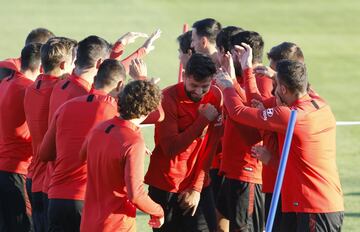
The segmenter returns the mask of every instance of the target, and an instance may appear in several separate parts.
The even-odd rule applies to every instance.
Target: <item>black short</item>
[[[225,178],[224,182],[220,191],[217,203],[217,209],[224,217],[230,221],[230,231],[263,231],[264,225],[264,197],[261,191],[261,185],[252,183],[244,182],[237,180]]]
[[[34,227],[36,232],[44,232],[48,230],[47,227],[47,209],[45,208],[44,201],[44,193],[40,192],[32,192],[32,215]]]
[[[58,232],[62,231],[71,232],[75,232],[80,231],[80,227],[81,217],[83,205],[83,201],[79,200],[57,199],[49,199],[48,214],[49,232]]]
[[[149,195],[152,199],[163,207],[165,214],[165,222],[161,228],[157,229],[153,229],[153,231],[158,232],[211,232],[216,231],[217,226],[216,221],[215,204],[212,191],[210,187],[204,188],[201,194],[199,205],[196,211],[194,217],[189,214],[183,215],[184,210],[180,208],[178,201],[178,194],[169,192],[156,188],[152,186],[149,186]]]
[[[276,210],[272,231],[275,232],[279,232],[280,230],[281,220],[282,216],[281,207],[281,195],[280,195],[278,203]],[[265,222],[267,222],[270,209],[271,202],[273,194],[271,193],[265,193]]]
[[[31,209],[29,200],[26,192],[25,185],[25,175],[14,173],[0,171],[0,231],[15,231],[19,232],[24,231],[32,231],[31,222]]]
[[[32,207],[32,189],[31,191],[32,187],[32,179],[28,178],[26,178],[26,189],[27,195],[31,205]]]
[[[210,173],[210,175],[211,181],[210,186],[212,189],[215,201],[216,203],[219,193],[220,189],[225,177],[222,175],[218,175],[219,171],[219,169],[211,169],[209,173]]]
[[[343,222],[344,212],[335,212],[333,213],[283,213],[281,223],[281,231],[286,231],[307,232],[340,232]]]

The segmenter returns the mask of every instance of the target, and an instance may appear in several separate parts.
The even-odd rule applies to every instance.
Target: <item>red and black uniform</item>
[[[335,149],[336,126],[335,119],[328,104],[319,97],[313,97],[306,95],[293,103],[290,107],[278,106],[263,110],[246,107],[237,94],[232,88],[228,88],[223,91],[225,105],[228,109],[229,115],[233,120],[241,124],[254,126],[260,129],[272,131],[278,133],[279,150],[282,150],[287,124],[291,109],[296,109],[298,112],[286,170],[282,190],[282,211],[286,213],[293,213],[298,214],[300,218],[307,217],[314,217],[306,227],[318,226],[322,227],[321,223],[316,219],[323,218],[322,215],[335,214],[339,220],[328,220],[330,226],[340,228],[342,223],[342,218],[344,207],[341,187],[336,165],[336,147]],[[270,160],[269,166],[277,166],[278,160],[275,158]],[[298,228],[305,228],[298,219]],[[253,78],[251,69],[248,78]]]
[[[162,122],[155,124],[155,147],[151,157],[148,171],[145,177],[145,182],[150,185],[149,194],[154,200],[162,205],[165,210],[165,223],[159,231],[188,231],[189,227],[203,229],[215,227],[215,218],[210,218],[214,215],[213,200],[207,201],[212,198],[210,189],[206,188],[209,184],[208,171],[211,165],[212,158],[216,150],[218,142],[222,132],[222,122],[221,117],[210,124],[206,117],[198,113],[198,109],[201,104],[209,103],[213,105],[221,112],[221,108],[222,100],[221,93],[217,87],[212,86],[207,94],[198,102],[191,101],[186,94],[183,82],[169,87],[163,91],[162,106],[165,114],[165,118]],[[190,188],[202,193],[200,203],[194,217],[186,214],[184,217],[177,201],[178,193]]]
[[[24,110],[24,97],[26,88],[34,82],[21,73],[17,72],[0,83],[0,215],[2,216],[0,228],[4,228],[8,231],[26,231],[30,230],[31,218],[30,219],[31,209],[30,204],[25,189],[25,177],[33,154],[32,150],[30,133],[26,122]]]
[[[54,87],[50,97],[49,110],[48,124],[50,124],[53,116],[56,110],[63,104],[67,101],[73,98],[80,96],[85,95],[89,93],[91,89],[91,84],[87,81],[79,76],[78,76],[73,73],[67,78],[58,82]],[[47,168],[44,179],[43,184],[42,192],[46,194],[48,193],[49,184],[50,182],[50,178],[52,174],[54,166],[54,163],[50,161],[51,162],[47,162]]]
[[[262,177],[261,179],[262,163],[251,155],[251,147],[262,141],[262,133],[258,129],[251,126],[240,124],[231,118],[226,107],[224,107],[224,115],[225,127],[223,141],[222,161],[221,162],[220,173],[224,175],[225,179],[221,190],[217,204],[218,211],[230,221],[230,231],[248,231],[262,231],[264,226],[263,223],[264,219],[263,210],[264,201],[261,191]],[[257,75],[256,80],[257,84],[261,87],[262,94],[265,98],[270,96],[272,88],[272,79],[262,75]],[[244,78],[237,78],[237,82],[234,83],[234,88],[244,105],[250,105],[246,93]]]
[[[34,222],[35,231],[47,231],[47,213],[46,204],[44,204],[44,196],[42,192],[43,183],[46,171],[47,163],[39,160],[38,152],[44,136],[48,128],[48,121],[50,97],[54,86],[60,79],[54,76],[41,74],[32,85],[27,88],[26,91],[24,101],[24,108],[26,119],[32,138],[33,157],[32,162],[33,169],[32,180],[32,215]]]
[[[148,214],[158,217],[164,217],[164,212],[160,205],[155,203],[148,195],[145,190],[143,180],[144,176],[143,173],[145,154],[145,143],[139,127],[128,121],[115,117],[114,118],[102,123],[90,131],[84,143],[83,148],[87,157],[87,184],[84,207],[81,224],[81,231],[136,231],[135,217],[137,208]]]
[[[51,123],[42,143],[39,155],[42,160],[55,160],[54,170],[51,176],[48,193],[49,203],[49,229],[62,229],[65,231],[79,230],[82,207],[85,196],[86,182],[86,165],[79,158],[79,152],[82,144],[89,130],[95,125],[100,122],[111,118],[117,114],[117,105],[115,99],[100,90],[93,89],[90,94],[72,99],[65,103],[55,112]]]

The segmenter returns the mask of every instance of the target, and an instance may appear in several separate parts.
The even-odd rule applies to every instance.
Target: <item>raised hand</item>
[[[234,65],[233,59],[231,54],[232,53],[228,52],[223,55],[222,55],[220,63],[221,67],[221,70],[227,72],[230,76],[232,78],[236,78],[235,70]]]
[[[248,68],[252,68],[252,61],[253,57],[252,53],[252,49],[249,45],[245,43],[241,43],[242,46],[236,45],[234,47],[233,51],[236,57],[240,63],[243,70],[244,70]]]
[[[207,103],[208,104],[204,104],[200,105],[199,109],[198,110],[200,114],[204,116],[211,122],[215,120],[218,117],[219,113],[215,107],[211,104]]]
[[[147,54],[151,51],[155,49],[154,44],[153,46],[154,41],[158,39],[159,37],[160,39],[161,34],[161,30],[159,29],[157,29],[145,42],[143,46],[145,49]]]
[[[133,60],[132,60],[130,65],[129,68],[129,74],[134,80],[138,80],[144,78],[142,77],[147,77],[147,67],[145,63],[142,59],[135,59]]]
[[[217,86],[222,90],[229,87],[233,87],[233,81],[230,76],[227,72],[226,72],[221,71],[217,72],[215,76],[215,80],[216,86]]]
[[[274,79],[276,75],[276,71],[275,71],[271,68],[267,66],[259,65],[255,67],[254,70],[255,73],[262,74],[272,79]]]
[[[125,46],[129,44],[134,43],[136,39],[140,37],[147,38],[148,38],[148,35],[144,33],[140,32],[127,32],[127,33],[123,35],[123,36],[118,39],[118,43],[119,42]]]

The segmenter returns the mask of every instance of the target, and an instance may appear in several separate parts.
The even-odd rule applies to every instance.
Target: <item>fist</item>
[[[207,103],[207,104],[203,105],[205,104],[200,105],[199,109],[199,113],[204,116],[211,122],[215,120],[218,117],[219,113],[215,107],[211,104]]]

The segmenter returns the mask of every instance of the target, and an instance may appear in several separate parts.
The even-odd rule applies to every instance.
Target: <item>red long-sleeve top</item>
[[[24,109],[27,123],[31,134],[33,151],[34,156],[30,165],[33,167],[32,174],[32,192],[41,192],[46,171],[47,163],[39,160],[38,151],[42,142],[44,136],[48,128],[48,121],[49,109],[50,97],[54,86],[60,79],[56,77],[43,74],[40,74],[34,83],[26,89],[24,101]]]
[[[146,53],[146,49],[143,47],[141,47],[124,59],[121,60],[121,56],[123,53],[125,49],[124,45],[120,42],[116,42],[113,47],[112,50],[110,57],[111,59],[115,59],[120,61],[124,66],[126,70],[127,74],[132,60],[138,58],[142,58]]]
[[[136,215],[136,208],[148,214],[158,217],[163,217],[164,213],[160,205],[154,202],[148,195],[144,188],[143,173],[145,154],[145,144],[140,129],[129,121],[115,117],[100,124],[91,131],[89,133],[83,145],[83,159],[87,157],[87,164],[88,176],[86,194],[81,225],[81,231],[114,231],[122,229],[125,231],[135,223],[133,219]]]
[[[151,157],[149,167],[145,177],[145,182],[148,184],[169,192],[180,192],[188,188],[192,188],[198,191],[208,184],[207,172],[210,167],[213,156],[215,152],[222,133],[222,121],[221,117],[210,124],[205,116],[199,115],[198,111],[199,105],[209,103],[215,106],[221,113],[222,97],[221,93],[217,87],[212,86],[207,94],[198,102],[191,101],[187,96],[184,89],[184,83],[179,83],[169,87],[163,91],[162,106],[164,111],[165,117],[163,121],[155,124],[155,147]]]
[[[287,125],[291,109],[296,109],[298,112],[286,170],[282,190],[282,212],[291,212],[324,213],[342,211],[344,210],[342,192],[336,165],[336,147],[335,149],[336,126],[335,119],[329,106],[319,97],[314,98],[308,95],[294,102],[291,107],[279,106],[272,108],[261,110],[244,106],[240,98],[233,88],[227,88],[223,91],[224,97],[224,102],[232,119],[239,123],[247,125],[251,125],[264,130],[274,131],[278,134],[279,148],[282,149]],[[252,78],[250,74],[248,78]]]
[[[50,125],[52,117],[56,111],[62,104],[71,99],[80,96],[85,95],[89,93],[91,89],[91,85],[89,82],[73,73],[69,77],[65,79],[60,81],[55,85],[51,94],[49,106],[49,120],[48,124]],[[50,161],[47,164],[47,168],[43,183],[43,187],[42,192],[47,193],[49,188],[50,178],[53,172],[54,166],[54,162]]]
[[[226,107],[224,107],[225,117],[225,128],[223,142],[223,153],[220,171],[228,178],[248,182],[259,184],[262,184],[262,179],[261,175],[262,171],[262,163],[251,155],[251,147],[259,143],[262,139],[260,131],[256,128],[238,123],[228,116],[228,113]],[[261,86],[261,95],[268,98],[272,88],[272,79],[262,75],[257,75],[255,79],[258,86]],[[245,88],[244,78],[237,78],[237,82],[234,83],[234,87],[244,105],[250,105],[247,99]]]
[[[26,174],[33,154],[31,144],[31,138],[24,111],[24,99],[26,88],[34,82],[29,79],[23,74],[17,71],[15,74],[3,80],[0,84],[0,170],[20,174]]]
[[[105,93],[101,91],[93,89],[90,94],[72,99],[64,104],[57,110],[41,145],[39,155],[40,159],[45,161],[50,160],[55,160],[54,170],[51,177],[48,194],[49,199],[63,199],[84,200],[86,184],[86,165],[79,160],[79,154],[81,146],[87,134],[92,127],[98,123],[111,118],[117,114],[117,105],[115,99],[109,96]]]

